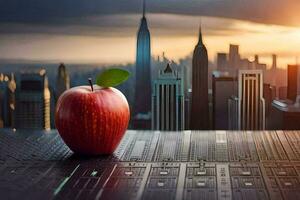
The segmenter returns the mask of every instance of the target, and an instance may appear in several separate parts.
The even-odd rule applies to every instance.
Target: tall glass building
[[[151,56],[150,39],[150,34],[147,23],[147,20],[145,16],[145,1],[143,1],[143,14],[137,36],[137,40],[136,63],[136,73],[135,75],[136,79],[135,96],[134,119],[134,129],[151,129],[151,77],[150,60]]]

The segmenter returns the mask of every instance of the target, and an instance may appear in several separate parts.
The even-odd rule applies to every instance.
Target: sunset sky
[[[131,62],[135,61],[136,34],[140,21],[142,4],[141,0],[121,0],[115,1],[103,0],[99,1],[93,0],[86,1],[82,0],[49,0],[41,1],[29,0],[25,1],[19,0],[0,1],[0,58],[5,59],[50,60],[56,61],[86,63],[120,63]],[[147,7],[148,12],[147,17],[151,34],[152,56],[160,55],[164,51],[169,58],[177,60],[191,54],[197,40],[199,24],[201,19],[204,40],[208,50],[210,60],[214,61],[216,52],[228,52],[229,44],[239,44],[242,56],[252,58],[255,53],[261,56],[261,61],[270,64],[271,53],[278,54],[280,67],[285,67],[287,63],[294,64],[298,55],[300,63],[300,0],[168,0],[147,0]]]

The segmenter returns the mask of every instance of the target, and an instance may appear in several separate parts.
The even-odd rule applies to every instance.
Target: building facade
[[[228,117],[229,112],[228,111],[228,102],[231,98],[232,96],[236,96],[237,94],[237,79],[233,77],[223,76],[219,76],[213,75],[212,81],[213,97],[213,129],[218,130],[227,130],[229,129],[228,124],[229,124]]]
[[[48,85],[48,81],[45,70],[41,69],[39,72],[29,73],[25,73],[21,74],[20,78],[20,82],[18,85],[16,95],[16,104],[17,102],[16,111],[16,128],[23,129],[41,129],[50,130],[50,93]]]
[[[13,73],[9,75],[3,74],[1,72],[0,77],[0,127],[3,128],[5,127],[14,128],[14,124],[15,104],[15,94],[16,86],[15,77]]]
[[[202,36],[201,28],[200,26],[198,43],[194,50],[193,56],[192,71],[192,98],[191,102],[192,104],[191,108],[190,127],[191,130],[205,130],[209,129],[209,113],[208,90],[208,60],[207,49],[203,43]]]
[[[287,99],[292,100],[290,101],[295,102],[297,97],[299,88],[298,84],[298,80],[299,66],[297,65],[288,65],[287,74],[288,74],[287,81]]]
[[[262,70],[239,70],[238,75],[238,98],[233,99],[229,102],[230,118],[231,116],[230,122],[235,125],[234,120],[237,119],[237,128],[240,130],[265,130],[265,101],[263,97],[263,74]]]
[[[263,97],[263,74],[262,70],[239,70],[239,90],[238,88],[239,95],[239,114],[238,112],[239,120],[239,129],[244,130],[265,130],[265,101]]]
[[[183,79],[179,77],[178,72],[172,69],[169,63],[167,66],[164,70],[160,70],[159,74],[158,79],[154,81],[153,85],[152,102],[152,130],[158,130],[171,131],[184,130],[185,124],[185,113],[184,88]]]

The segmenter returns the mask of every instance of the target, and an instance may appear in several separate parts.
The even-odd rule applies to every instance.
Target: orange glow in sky
[[[52,60],[65,62],[94,63],[117,63],[134,62],[135,58],[136,38],[136,34],[139,23],[139,16],[137,16],[137,21],[136,28],[131,28],[118,36],[118,31],[112,34],[98,35],[86,35],[82,34],[78,35],[50,34],[35,33],[31,34],[18,34],[2,35],[0,38],[0,52],[1,58],[14,59]],[[295,64],[297,56],[300,56],[300,27],[288,27],[262,24],[244,21],[218,18],[202,17],[202,26],[204,41],[208,50],[210,60],[214,61],[217,52],[228,52],[229,44],[239,44],[242,57],[253,58],[254,54],[259,54],[261,62],[271,65],[271,54],[274,53],[278,55],[278,64],[280,68],[285,68],[287,64]],[[148,16],[148,22],[151,34],[151,47],[153,56],[161,55],[163,51],[169,59],[177,60],[191,54],[197,41],[198,33],[199,17],[158,14],[153,14]],[[179,25],[164,29],[156,26],[155,23],[159,17],[176,21],[176,18],[180,18]],[[191,22],[187,25],[184,25],[184,21]]]

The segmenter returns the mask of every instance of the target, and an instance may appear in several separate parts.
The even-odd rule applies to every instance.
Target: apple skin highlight
[[[71,88],[63,93],[58,100],[55,113],[55,125],[60,135],[69,148],[75,153],[89,155],[103,155],[112,154],[120,142],[128,126],[130,115],[129,105],[124,95],[117,89],[111,87],[107,88],[102,88],[96,85],[93,85],[94,90],[89,86],[82,86]]]

